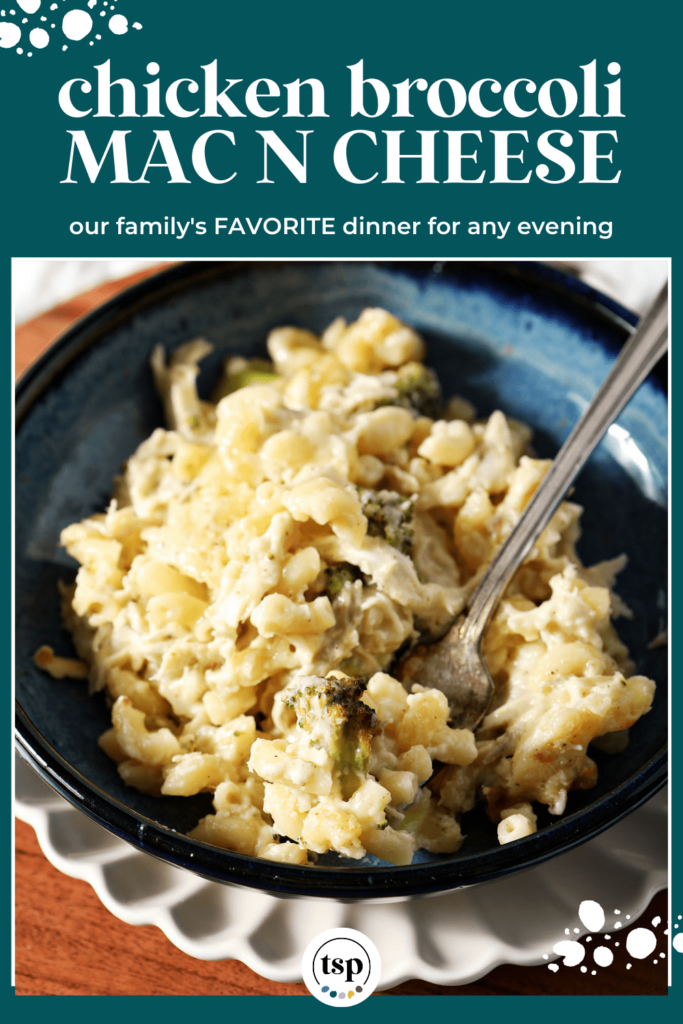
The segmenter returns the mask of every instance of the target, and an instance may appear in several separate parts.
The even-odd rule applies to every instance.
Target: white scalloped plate
[[[35,829],[43,852],[59,871],[88,882],[111,913],[128,924],[156,924],[174,945],[191,956],[206,960],[238,959],[262,976],[277,982],[300,982],[302,953],[311,939],[329,927],[354,927],[373,939],[382,960],[382,989],[415,977],[439,985],[462,985],[478,979],[500,964],[534,965],[554,958],[552,946],[565,937],[565,929],[586,931],[578,917],[579,903],[589,898],[606,908],[605,931],[614,931],[629,914],[634,921],[644,910],[655,893],[667,885],[667,799],[665,790],[627,818],[588,843],[525,872],[445,896],[382,905],[354,904],[277,898],[251,890],[213,883],[140,852],[100,827],[50,789],[18,756],[16,766],[16,814]]]

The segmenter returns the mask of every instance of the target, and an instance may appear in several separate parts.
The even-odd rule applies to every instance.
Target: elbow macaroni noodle
[[[200,401],[195,386],[199,361],[211,348],[201,339],[177,349],[167,365],[161,348],[153,353],[152,366],[170,427],[156,430],[131,457],[108,509],[62,531],[62,543],[80,564],[75,586],[63,590],[64,617],[81,660],[59,659],[43,647],[35,661],[55,676],[88,673],[91,691],[107,690],[112,701],[112,726],[99,740],[126,783],[156,796],[213,792],[215,809],[189,835],[239,853],[302,865],[331,850],[355,860],[367,852],[393,864],[409,864],[416,849],[449,854],[461,845],[460,817],[483,795],[502,844],[535,832],[534,801],[561,815],[569,790],[594,785],[597,771],[587,749],[593,738],[626,731],[650,707],[655,685],[634,671],[609,619],[617,605],[609,591],[624,558],[584,569],[575,552],[581,508],[565,500],[516,574],[486,634],[484,653],[497,687],[493,706],[476,733],[449,727],[447,701],[440,692],[416,686],[411,694],[389,673],[395,652],[420,637],[437,637],[457,616],[549,466],[529,453],[529,429],[498,412],[479,422],[468,402],[454,398],[436,420],[406,401],[402,382],[420,371],[425,346],[415,332],[381,309],[366,309],[351,326],[337,318],[319,338],[305,329],[278,327],[267,340],[274,372],[254,374],[255,382],[232,391],[235,371],[249,370],[245,360],[229,360],[223,397],[215,404]],[[362,700],[376,715],[369,763],[352,794],[343,793],[334,759],[302,729],[282,696],[285,689],[349,674],[368,680]],[[389,543],[361,496],[366,488],[378,489],[381,525],[389,491],[397,514],[414,516],[401,542]],[[329,573],[343,564],[348,572],[334,588]]]

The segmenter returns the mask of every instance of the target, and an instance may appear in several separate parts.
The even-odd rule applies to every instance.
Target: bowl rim
[[[235,853],[194,840],[133,810],[88,780],[51,746],[16,701],[15,747],[19,753],[55,791],[97,823],[144,852],[212,880],[256,889],[280,896],[358,901],[403,898],[454,891],[524,869],[583,844],[637,809],[665,784],[668,772],[668,744],[664,744],[639,770],[589,806],[574,812],[517,843],[446,860],[404,866],[326,867],[288,865]],[[162,269],[125,289],[72,324],[23,372],[16,385],[15,420],[17,430],[32,406],[63,370],[85,350],[136,314],[170,296],[217,278],[265,268],[285,267],[289,262],[313,267],[322,261],[189,261]],[[328,264],[352,262],[405,272],[427,273],[438,265],[441,278],[449,276],[459,264],[469,264],[559,294],[628,334],[638,321],[637,315],[584,282],[559,269],[532,261],[437,261],[328,260]],[[661,392],[661,382],[651,378]]]

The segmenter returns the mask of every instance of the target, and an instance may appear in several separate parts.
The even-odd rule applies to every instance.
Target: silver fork
[[[666,285],[623,349],[591,403],[564,444],[518,522],[471,596],[467,613],[461,616],[444,636],[434,643],[417,645],[393,670],[408,688],[414,682],[441,690],[448,699],[454,727],[474,729],[489,709],[495,686],[481,654],[481,645],[484,632],[510,579],[531,549],[575,478],[604,434],[668,346],[668,289]]]

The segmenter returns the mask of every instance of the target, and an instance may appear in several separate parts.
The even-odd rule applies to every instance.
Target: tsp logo
[[[310,993],[322,1002],[335,1007],[346,1007],[358,1004],[372,994],[380,980],[381,966],[379,954],[373,942],[362,933],[349,928],[337,928],[323,932],[309,944],[303,956],[302,965],[303,980]]]

